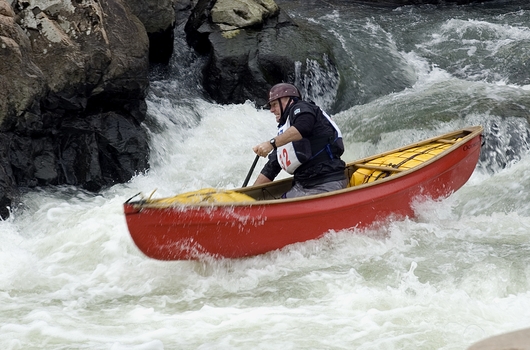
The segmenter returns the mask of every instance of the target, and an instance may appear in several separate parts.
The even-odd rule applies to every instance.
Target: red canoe
[[[399,218],[415,216],[412,206],[415,199],[428,197],[434,199],[446,197],[464,185],[474,171],[480,155],[482,127],[475,126],[442,135],[377,155],[358,160],[346,165],[351,187],[339,191],[293,199],[278,199],[290,186],[292,180],[286,179],[263,185],[242,188],[231,191],[219,191],[208,189],[169,198],[155,199],[128,200],[124,205],[125,216],[131,237],[142,252],[149,257],[161,260],[179,260],[200,259],[207,256],[217,258],[237,258],[256,255],[278,249],[290,244],[318,238],[330,230],[338,230],[356,227],[361,228],[388,217]]]

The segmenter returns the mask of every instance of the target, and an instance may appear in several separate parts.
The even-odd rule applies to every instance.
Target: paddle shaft
[[[248,183],[256,165],[259,159],[259,155],[256,155],[256,156],[250,169],[248,173],[242,186],[242,187],[246,187]]]

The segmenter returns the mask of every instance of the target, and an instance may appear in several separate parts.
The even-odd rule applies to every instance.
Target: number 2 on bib
[[[290,162],[289,157],[288,150],[285,148],[283,148],[280,156],[280,160],[282,167],[282,168],[287,169],[291,164],[291,160]]]

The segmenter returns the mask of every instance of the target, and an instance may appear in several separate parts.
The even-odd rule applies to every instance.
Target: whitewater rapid
[[[528,110],[530,106],[529,82],[513,80],[507,73],[521,69],[529,35],[530,13],[527,9],[492,10],[481,5],[466,7],[465,18],[459,8],[409,7],[393,10],[361,8],[372,16],[362,19],[363,12],[330,11],[324,14],[309,6],[292,12],[294,18],[328,26],[326,35],[334,36],[347,52],[358,54],[356,43],[361,40],[367,48],[376,37],[378,58],[391,55],[399,65],[398,76],[410,78],[410,86],[376,96],[381,77],[371,85],[369,74],[357,86],[366,87],[365,101],[342,108],[352,101],[344,100],[328,108],[344,134],[346,149],[343,159],[349,161],[471,125],[484,125],[484,144],[479,165],[467,183],[449,198],[438,201],[420,201],[415,204],[416,218],[385,222],[362,231],[354,228],[325,234],[321,239],[295,244],[274,252],[246,259],[190,261],[155,261],[144,256],[134,245],[127,230],[121,204],[140,191],[160,197],[207,187],[230,188],[240,187],[254,159],[252,147],[276,134],[274,116],[250,102],[223,106],[207,101],[195,87],[197,76],[182,78],[182,74],[152,81],[148,104],[149,117],[146,123],[151,145],[150,170],[96,194],[69,187],[26,190],[12,216],[0,224],[0,346],[4,349],[345,349],[463,349],[484,338],[530,326],[530,170]],[[351,77],[368,67],[372,57],[367,49],[365,57],[356,55],[346,76]],[[259,161],[251,183],[265,162]],[[196,68],[197,60],[189,60],[189,67]],[[178,65],[175,71],[187,71]]]

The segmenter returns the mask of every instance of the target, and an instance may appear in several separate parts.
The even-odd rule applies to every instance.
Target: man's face
[[[283,97],[281,98],[270,102],[270,112],[274,114],[276,118],[276,122],[279,123],[281,117],[281,113],[280,102],[281,101],[284,111],[287,106],[289,99],[288,97]]]

